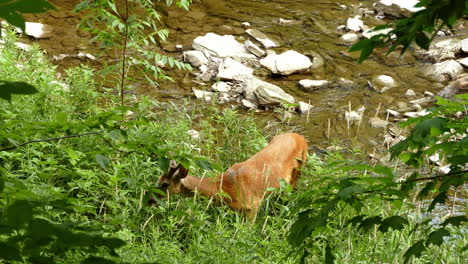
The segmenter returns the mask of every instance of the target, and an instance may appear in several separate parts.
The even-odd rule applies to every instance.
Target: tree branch
[[[88,132],[79,134],[64,136],[52,138],[43,139],[35,140],[31,140],[23,143],[16,146],[7,147],[7,148],[0,149],[0,151],[6,151],[13,150],[18,148],[32,143],[47,142],[59,140],[64,139],[80,137],[90,135],[97,135],[107,144],[113,149],[119,152],[129,154],[137,151],[127,151],[116,148],[112,143],[101,134],[101,131],[95,131],[93,132]]]
[[[9,147],[1,149],[0,150],[1,151],[6,151],[13,150],[18,148],[32,143],[47,142],[59,140],[63,139],[79,137],[89,135],[99,135],[99,132],[86,132],[88,133],[83,133],[74,135],[64,136],[52,138],[35,140],[31,140],[23,143],[16,146]]]

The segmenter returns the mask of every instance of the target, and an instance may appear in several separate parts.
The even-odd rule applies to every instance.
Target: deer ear
[[[188,169],[187,169],[181,164],[180,163],[177,167],[176,174],[174,176],[179,179],[182,179],[187,177],[188,173]]]
[[[169,178],[173,179],[178,180],[185,178],[188,174],[188,170],[181,164],[177,164],[177,162],[171,159],[168,173],[166,174]]]

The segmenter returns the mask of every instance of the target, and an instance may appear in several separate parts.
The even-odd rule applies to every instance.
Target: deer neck
[[[188,175],[187,177],[182,180],[182,185],[185,190],[184,193],[189,194],[195,191],[199,192],[201,195],[210,197],[214,196],[220,192],[219,189],[219,180],[215,178],[201,178]]]

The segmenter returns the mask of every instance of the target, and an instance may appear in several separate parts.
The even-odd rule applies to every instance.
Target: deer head
[[[159,179],[158,186],[159,189],[167,194],[176,194],[181,193],[182,181],[188,174],[188,170],[181,164],[177,164],[175,161],[171,160],[170,163],[170,167],[168,172],[166,173]]]

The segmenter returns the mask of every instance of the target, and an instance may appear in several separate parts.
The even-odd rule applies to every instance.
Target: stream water
[[[380,109],[379,117],[385,119],[385,108],[398,109],[396,102],[409,102],[404,92],[411,87],[420,98],[425,91],[436,93],[441,86],[424,77],[419,70],[421,63],[416,61],[409,53],[401,57],[395,52],[386,57],[383,52],[378,52],[362,64],[356,62],[357,54],[348,54],[349,47],[340,40],[341,33],[336,30],[337,26],[345,24],[348,17],[358,14],[354,6],[370,7],[373,1],[345,0],[341,1],[325,0],[203,0],[192,3],[190,12],[186,12],[176,7],[161,9],[164,25],[170,29],[169,40],[162,45],[160,52],[179,58],[182,52],[175,50],[175,44],[182,44],[185,49],[190,49],[192,41],[195,37],[211,32],[222,34],[234,34],[240,37],[245,35],[239,24],[247,21],[255,28],[263,32],[282,45],[276,52],[292,49],[304,54],[319,53],[325,60],[324,66],[311,72],[283,77],[267,77],[266,80],[279,86],[295,97],[299,101],[310,102],[314,107],[310,115],[297,116],[289,121],[291,128],[306,135],[311,145],[325,147],[329,145],[329,138],[341,140],[345,143],[352,137],[357,147],[369,150],[380,146],[383,139],[383,128],[370,128],[368,118],[376,115],[376,108]],[[63,53],[74,54],[81,52],[96,54],[98,50],[87,42],[91,37],[75,28],[81,16],[72,13],[73,7],[80,1],[74,0],[52,1],[60,10],[48,13],[28,16],[29,21],[46,23],[54,26],[54,34],[48,39],[35,40],[52,56]],[[159,100],[180,100],[189,96],[193,87],[200,88],[192,82],[193,76],[186,72],[168,72],[174,76],[175,82],[162,82],[159,87],[151,87],[144,85],[144,81],[137,86],[136,93],[148,95]],[[308,92],[301,91],[296,84],[302,79],[324,79],[332,81],[340,78],[352,80],[356,85],[352,88],[331,88]],[[380,74],[390,75],[398,82],[399,86],[383,93],[372,91],[367,86],[367,81]],[[344,114],[350,104],[353,110],[365,105],[364,119],[358,130],[356,127],[349,129]],[[261,118],[275,122],[277,113],[271,110],[258,113]],[[372,16],[367,16],[363,18],[366,25],[372,26],[383,23]],[[84,62],[68,59],[57,63],[61,66],[66,67]],[[294,25],[282,25],[278,23],[279,18],[299,21]],[[341,8],[344,3],[348,8]]]

